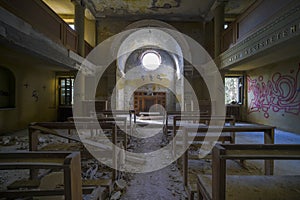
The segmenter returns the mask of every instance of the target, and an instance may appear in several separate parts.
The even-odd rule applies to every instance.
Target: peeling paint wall
[[[125,20],[127,19],[121,20],[107,19],[97,20],[97,42],[99,43],[112,36],[121,32],[130,24],[134,22],[135,21]],[[187,35],[195,40],[199,43],[202,44],[203,40],[204,40],[202,32],[204,31],[202,22],[168,22],[169,24],[173,26],[180,32]]]
[[[300,133],[300,128],[299,124],[300,120],[300,61],[298,57],[294,59],[292,59],[256,69],[248,72],[247,77],[248,101],[247,105],[249,110],[247,112],[249,121],[259,123],[272,125],[278,128],[298,133]]]
[[[176,80],[176,70],[174,69],[174,62],[170,55],[164,51],[157,50],[161,58],[161,64],[159,68],[155,70],[151,71],[145,69],[141,64],[141,56],[147,49],[140,49],[133,52],[128,58],[126,65],[125,71],[126,77],[118,77],[119,83],[121,83],[117,85],[117,100],[116,105],[117,109],[134,109],[133,96],[132,96],[135,91],[142,91],[149,92],[149,96],[154,92],[166,92],[166,110],[176,110],[176,102],[175,98],[173,94],[182,95],[181,91],[176,91],[176,84],[180,84],[183,80]],[[173,68],[173,72],[171,72],[170,68]],[[182,83],[181,87],[183,87]]]
[[[127,26],[134,22],[125,19],[120,21],[121,20],[107,19],[102,19],[97,21],[97,42],[100,43],[106,39],[110,37],[123,31]],[[205,30],[204,30],[202,22],[170,22],[169,24],[173,26],[178,29],[178,31],[183,33],[197,41],[198,43],[202,44],[205,49],[208,45],[211,51],[212,49],[213,42],[204,41],[207,39],[212,39],[208,37],[204,38],[203,34]],[[111,94],[111,89],[115,83],[112,79],[116,80],[116,77],[109,76],[111,77],[102,79],[102,85],[101,89],[98,85],[98,97],[105,98],[109,98],[109,96],[104,97],[101,95],[107,94]],[[196,78],[190,81],[191,85],[196,89],[193,89],[197,92],[199,100],[204,100],[209,99],[209,95],[205,83],[199,84],[196,82],[202,79]],[[181,90],[182,84],[180,86],[176,86],[177,90]],[[213,34],[207,29],[206,31],[213,36]],[[107,82],[110,81],[110,83]],[[103,75],[106,76],[108,75]]]
[[[125,27],[132,23],[131,21],[127,21],[125,20],[123,21],[111,19],[101,19],[97,21],[97,43],[100,43],[105,40],[112,36],[121,32],[125,29]]]

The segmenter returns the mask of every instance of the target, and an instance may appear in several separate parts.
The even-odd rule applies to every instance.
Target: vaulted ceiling
[[[252,4],[257,0],[83,0],[85,3],[87,8],[86,15],[89,18],[94,18],[98,19],[105,18],[117,18],[129,20],[138,20],[148,18],[169,21],[193,21],[208,20],[212,18],[211,8],[212,8],[215,2],[225,2],[225,21],[233,21],[237,16],[243,12]],[[47,4],[59,15],[66,19],[71,18],[74,14],[74,6],[70,0],[42,0]]]

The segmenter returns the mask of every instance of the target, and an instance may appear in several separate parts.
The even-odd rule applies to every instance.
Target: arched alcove
[[[153,102],[154,105],[158,102],[167,110],[176,110],[176,101],[179,106],[179,104],[174,93],[179,93],[176,90],[176,85],[181,84],[183,80],[177,80],[176,75],[176,68],[174,60],[170,53],[161,49],[152,47],[146,47],[144,48],[138,49],[133,52],[129,55],[125,65],[125,77],[120,80],[121,84],[117,88],[117,105],[119,109],[122,108],[131,109],[135,109],[137,112],[140,111],[146,112],[148,110],[144,107],[150,107],[145,105],[145,102]],[[150,52],[159,57],[159,61],[160,63],[158,67],[154,69],[149,69],[143,65],[143,56]],[[138,92],[140,94],[138,98],[143,102],[141,107],[140,102],[136,102],[132,97]]]
[[[171,110],[180,109],[180,103],[184,104],[184,81],[182,76],[184,69],[184,57],[190,55],[184,55],[189,47],[178,31],[170,25],[156,20],[145,20],[134,23],[126,28],[132,30],[130,34],[124,37],[119,48],[118,47],[116,82],[122,82],[116,90],[116,100],[112,99],[112,106],[115,100],[116,109],[133,109],[136,107],[130,98],[137,88],[141,89],[143,85],[153,85],[153,88],[165,88],[165,91],[159,91],[166,93],[167,101],[167,110]],[[142,56],[149,52],[153,52],[154,54],[158,54],[161,63],[160,67],[154,70],[148,70],[143,67]],[[162,87],[155,87],[161,83]],[[152,91],[155,95],[157,91]],[[130,71],[130,75],[126,74]],[[134,68],[134,70],[129,70]]]
[[[0,66],[0,109],[10,108],[14,108],[15,106],[15,77],[13,73],[7,68]]]

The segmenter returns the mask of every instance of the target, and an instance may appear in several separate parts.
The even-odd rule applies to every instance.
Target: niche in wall
[[[7,108],[14,108],[15,106],[15,77],[13,73],[8,69],[4,67],[0,66],[0,109]]]

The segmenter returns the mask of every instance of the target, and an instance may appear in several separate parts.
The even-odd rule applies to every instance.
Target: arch
[[[173,58],[176,64],[176,68],[177,78],[180,79],[183,72],[184,61],[183,60],[183,53],[181,48],[177,41],[168,33],[164,30],[150,27],[152,28],[148,28],[138,29],[129,35],[127,37],[121,44],[118,51],[117,55],[117,65],[120,72],[124,77],[125,73],[125,65],[130,53],[137,49],[141,49],[145,47],[152,46],[159,49],[166,49],[173,53]]]
[[[180,76],[183,72],[184,68],[184,62],[183,58],[186,58],[187,60],[191,60],[190,46],[184,37],[176,28],[169,24],[165,22],[157,20],[146,20],[148,19],[135,22],[125,27],[124,31],[127,31],[128,34],[123,37],[120,37],[119,40],[114,41],[111,50],[117,55],[117,65],[120,72],[123,77],[124,75],[124,68],[126,61],[128,57],[128,53],[133,52],[136,48],[141,48],[147,45],[158,47],[165,49],[170,49],[174,53],[173,58],[176,65],[177,71],[177,77],[180,78]],[[147,34],[142,34],[144,30],[151,32],[152,38],[149,38]],[[169,47],[170,43],[176,45],[176,48]],[[139,36],[140,40],[138,43],[134,40]],[[159,33],[162,33],[163,37],[159,37]],[[152,34],[151,29],[156,32]],[[160,42],[160,46],[156,44]],[[159,42],[156,40],[159,39]]]
[[[15,106],[15,77],[12,71],[5,67],[0,66],[0,108],[14,108]]]

